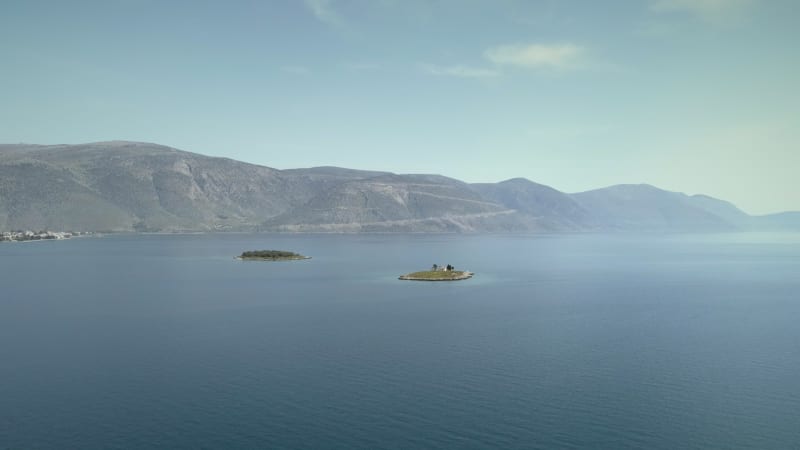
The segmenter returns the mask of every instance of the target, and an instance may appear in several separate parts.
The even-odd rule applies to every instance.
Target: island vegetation
[[[448,264],[445,268],[434,264],[430,270],[410,273],[399,277],[400,280],[423,281],[455,281],[469,279],[475,274],[468,271],[458,271],[452,266]]]
[[[309,257],[288,251],[278,250],[255,250],[253,251],[246,251],[236,258],[242,260],[263,260],[270,261],[293,260],[311,259]]]

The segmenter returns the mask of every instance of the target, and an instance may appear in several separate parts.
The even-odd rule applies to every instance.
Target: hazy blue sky
[[[800,0],[426,0],[186,1],[128,0],[68,1],[4,0],[0,4],[0,142],[73,143],[118,139],[156,142],[186,150],[282,168],[328,165],[417,173],[439,173],[473,182],[497,181],[519,176],[572,192],[621,183],[649,183],[671,190],[712,195],[732,201],[752,214],[800,208]]]

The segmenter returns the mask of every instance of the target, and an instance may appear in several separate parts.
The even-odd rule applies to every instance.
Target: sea
[[[573,449],[800,448],[800,234],[727,234],[573,234],[569,235],[281,234],[111,235],[47,242],[0,243],[0,449],[256,449]],[[474,278],[456,282],[402,282],[397,276],[430,267],[435,263],[475,272]],[[313,257],[309,260],[274,262],[234,260],[244,250],[285,249]]]

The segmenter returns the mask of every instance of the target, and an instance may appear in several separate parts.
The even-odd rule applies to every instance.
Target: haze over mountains
[[[0,230],[37,229],[95,231],[217,231],[392,232],[520,232],[603,231],[716,231],[778,229],[800,230],[800,213],[787,213],[751,217],[728,202],[701,195],[688,196],[647,185],[619,185],[571,195],[520,177],[497,183],[469,184],[439,175],[407,175],[326,167],[306,169],[278,170],[222,158],[209,157],[149,143],[115,141],[75,145],[40,145],[12,144],[0,145]]]

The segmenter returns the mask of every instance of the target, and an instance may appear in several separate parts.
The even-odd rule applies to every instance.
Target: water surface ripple
[[[121,235],[64,241],[0,245],[0,448],[396,448],[797,448],[800,438],[800,236],[791,234],[494,236],[418,235],[230,235]],[[476,272],[475,279],[454,283],[402,283],[397,276],[435,263]],[[281,263],[233,261],[244,249],[285,249],[313,256],[312,260]]]

